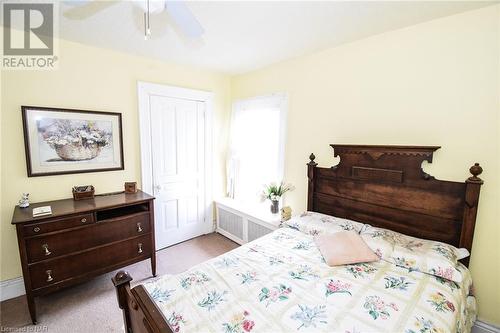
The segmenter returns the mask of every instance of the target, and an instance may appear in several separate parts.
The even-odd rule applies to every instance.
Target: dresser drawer
[[[32,288],[33,289],[49,286],[73,277],[78,277],[82,275],[94,275],[93,272],[109,268],[122,266],[125,262],[146,258],[151,256],[151,235],[149,234],[129,240],[101,247],[81,253],[39,262],[29,266]]]
[[[94,215],[90,213],[88,214],[83,214],[64,218],[49,220],[42,221],[37,223],[30,224],[23,227],[23,231],[25,236],[29,236],[41,234],[54,231],[60,230],[82,225],[91,224],[95,222]]]
[[[48,235],[41,235],[26,240],[26,249],[29,263],[31,263],[91,248],[97,246],[149,233],[150,231],[149,212],[145,212],[126,216],[107,221],[99,222],[92,224],[87,227],[66,232],[62,232]]]

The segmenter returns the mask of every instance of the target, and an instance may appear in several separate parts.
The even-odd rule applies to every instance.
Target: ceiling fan
[[[151,34],[151,29],[150,18],[151,14],[156,14],[166,11],[175,23],[186,36],[193,39],[201,37],[205,31],[184,1],[164,0],[133,0],[131,1],[126,1],[141,9],[144,14],[144,36],[146,40],[150,38]],[[74,0],[70,1],[63,1],[66,5],[73,7],[64,11],[63,15],[68,18],[81,20],[92,16],[108,7],[117,4],[121,0],[98,1],[100,0]]]

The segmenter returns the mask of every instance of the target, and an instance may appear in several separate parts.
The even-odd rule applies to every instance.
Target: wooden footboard
[[[130,282],[132,278],[128,272],[124,271],[120,271],[111,279],[116,289],[119,307],[122,309],[123,313],[125,329],[126,333],[172,333],[175,332],[171,329],[161,311],[156,305],[154,301],[142,285],[130,288]]]

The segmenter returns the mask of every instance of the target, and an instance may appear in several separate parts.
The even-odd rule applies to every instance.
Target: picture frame
[[[27,169],[27,177],[32,177],[81,173],[124,170],[122,123],[122,113],[46,107],[21,106]]]

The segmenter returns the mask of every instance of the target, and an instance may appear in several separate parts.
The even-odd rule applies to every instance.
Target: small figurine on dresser
[[[23,193],[21,198],[18,203],[20,208],[25,208],[29,207],[30,203],[29,202],[29,193]]]
[[[281,209],[281,220],[282,222],[286,221],[290,219],[292,214],[292,211],[290,206],[286,206]]]

